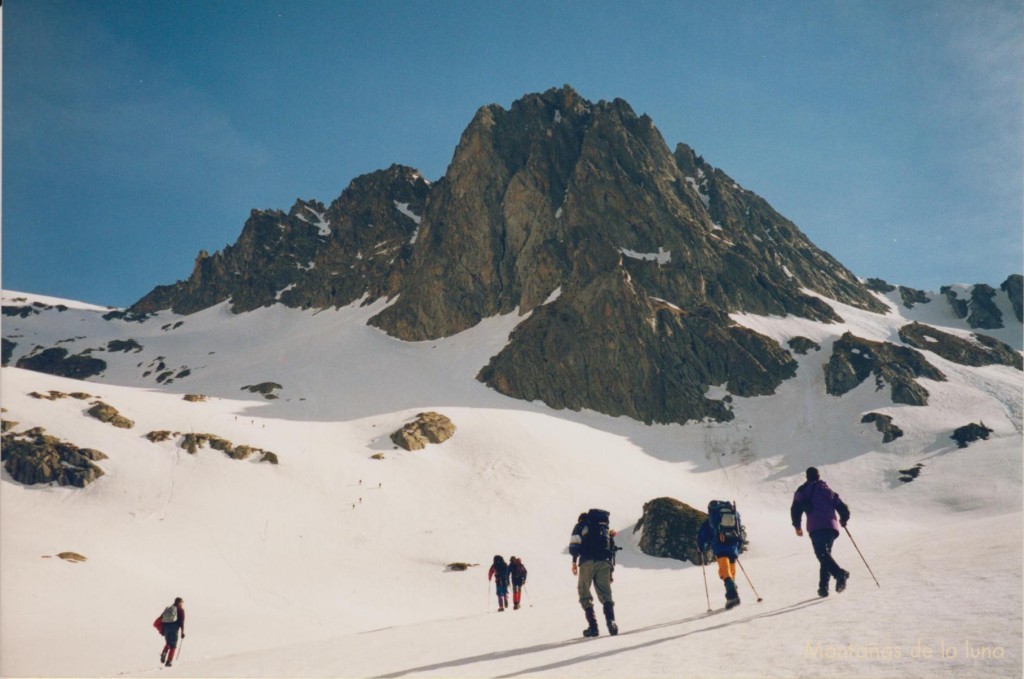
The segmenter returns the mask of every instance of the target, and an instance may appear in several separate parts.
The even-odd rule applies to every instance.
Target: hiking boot
[[[726,609],[728,610],[739,606],[741,602],[738,595],[731,598],[726,598]]]
[[[589,607],[584,610],[589,627],[583,631],[583,637],[595,637],[599,635],[599,631],[596,618],[592,607]]]
[[[514,602],[513,610],[518,610],[520,607],[520,603],[516,602],[515,604]]]
[[[603,609],[606,620],[606,624],[610,635],[614,636],[618,634],[618,628],[615,621],[614,608],[614,602],[608,602],[603,605]]]
[[[161,652],[160,659],[160,663],[162,664],[166,662],[167,655],[168,649],[166,648]]]
[[[819,597],[828,597],[829,595],[829,591],[827,587],[828,586],[819,586],[818,590],[817,592]]]
[[[850,576],[850,573],[844,570],[836,577],[836,585],[835,589],[837,593],[843,592],[846,588],[847,582]]]

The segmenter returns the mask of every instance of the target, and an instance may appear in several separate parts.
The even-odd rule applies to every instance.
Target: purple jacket
[[[824,481],[820,479],[816,481],[809,481],[800,486],[795,493],[791,511],[792,525],[799,530],[801,526],[802,514],[807,513],[807,531],[810,533],[821,530],[833,530],[838,534],[840,525],[845,525],[851,515],[848,508],[839,497]]]

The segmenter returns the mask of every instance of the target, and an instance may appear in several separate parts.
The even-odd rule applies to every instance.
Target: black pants
[[[810,537],[815,555],[820,562],[819,579],[819,586],[827,589],[830,576],[837,577],[841,574],[842,570],[831,555],[832,546],[839,533],[835,530],[830,528],[811,532]]]

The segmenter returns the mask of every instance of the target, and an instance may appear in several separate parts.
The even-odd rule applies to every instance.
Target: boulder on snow
[[[702,555],[697,541],[697,532],[709,515],[674,498],[662,497],[645,503],[642,516],[634,528],[634,533],[642,530],[639,546],[643,553],[653,556],[688,561],[698,566],[703,556],[705,564],[713,561],[713,555],[709,552]],[[747,541],[744,527],[740,552],[744,551]]]
[[[971,443],[978,440],[988,440],[989,436],[993,431],[982,423],[973,423],[957,428],[951,437],[957,442],[959,448],[965,448]]]
[[[129,429],[134,426],[134,422],[120,414],[117,409],[101,401],[93,402],[93,407],[86,411],[89,415],[101,421],[112,425],[119,428]]]
[[[27,432],[3,434],[0,456],[5,470],[17,481],[26,485],[55,483],[79,487],[84,487],[104,474],[103,470],[94,463],[99,460],[106,459],[107,455],[98,450],[83,448],[43,433],[42,428],[36,428]]]
[[[437,412],[425,412],[418,414],[415,420],[405,425],[397,431],[391,434],[390,438],[395,444],[409,451],[424,449],[428,443],[442,443],[454,435],[456,428],[449,418]]]
[[[877,430],[883,434],[883,443],[889,443],[903,436],[904,432],[894,424],[891,416],[871,412],[863,416],[861,422],[864,423],[875,423]]]

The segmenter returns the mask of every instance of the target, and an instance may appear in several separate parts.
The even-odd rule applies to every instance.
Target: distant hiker
[[[726,608],[730,609],[741,604],[735,581],[736,565],[742,540],[742,531],[739,514],[736,510],[735,505],[726,501],[712,500],[708,506],[708,518],[699,528],[697,538],[702,560],[705,552],[710,548],[717,561],[719,574],[724,584],[726,593]]]
[[[820,563],[818,596],[828,597],[830,576],[836,579],[835,592],[844,592],[850,574],[838,565],[831,554],[834,541],[839,535],[839,526],[845,527],[850,517],[850,510],[834,491],[820,478],[819,471],[813,467],[806,469],[806,482],[796,490],[791,508],[792,524],[796,531],[796,535],[802,537],[801,520],[803,513],[807,514],[807,528],[815,554]]]
[[[508,605],[509,567],[500,555],[495,555],[491,566],[488,573],[488,580],[494,579],[499,608],[499,612],[504,611]]]
[[[513,610],[519,610],[521,603],[522,589],[526,582],[527,574],[527,570],[522,562],[519,558],[512,556],[509,561],[509,573],[512,587],[513,599]]]
[[[165,639],[165,645],[160,656],[160,661],[168,667],[172,667],[172,663],[178,644],[178,632],[183,639],[185,635],[184,625],[185,621],[185,612],[183,606],[183,601],[182,597],[177,597],[172,605],[165,608],[163,612],[154,624],[163,635]]]
[[[580,604],[584,611],[589,627],[582,632],[584,637],[597,637],[599,632],[593,607],[592,584],[602,605],[609,634],[616,635],[618,630],[615,618],[611,584],[614,557],[618,548],[614,544],[615,532],[609,529],[610,512],[598,509],[592,509],[580,515],[570,538],[569,550],[573,560],[572,573],[578,576],[578,591]]]

